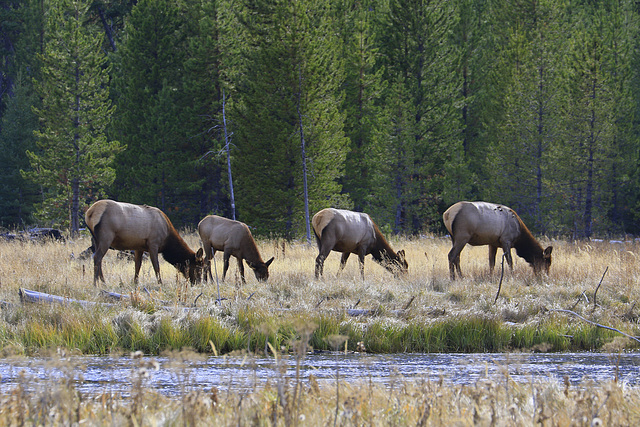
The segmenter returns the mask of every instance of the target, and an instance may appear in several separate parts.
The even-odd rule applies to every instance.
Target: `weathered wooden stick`
[[[597,323],[589,320],[578,314],[570,310],[560,309],[549,310],[552,312],[557,312],[570,314],[577,317],[582,320],[588,323],[601,328],[610,330],[621,334],[622,335],[634,340],[640,344],[640,340],[638,338],[623,332],[615,328]]]
[[[56,303],[66,305],[75,304],[87,307],[96,305],[113,306],[113,304],[107,303],[99,303],[63,297],[20,288],[19,291],[19,295],[21,302],[34,303]]]
[[[74,299],[30,290],[21,288],[19,290],[20,301],[24,303],[55,303],[65,305],[71,305],[76,304],[85,307],[92,307],[97,305],[107,307],[111,307],[116,306],[116,304],[108,303],[101,303],[90,301]],[[179,307],[161,306],[160,308],[170,311],[175,308],[179,308],[185,310],[191,310],[195,308],[191,307]],[[120,294],[111,293],[113,298]],[[128,298],[121,295],[121,299],[125,299]]]
[[[503,251],[501,266],[501,276],[500,278],[498,290],[496,296],[494,300],[494,304],[496,303],[500,293],[501,289],[501,285],[503,280],[504,272],[504,264],[505,254]]]
[[[597,287],[594,293],[594,309],[596,306],[596,296],[599,289],[608,270],[608,266],[607,266]]]
[[[407,303],[403,309],[403,310],[407,310],[414,300],[415,298],[415,296],[412,296],[408,303]]]
[[[577,306],[580,301],[581,298],[584,297],[586,301],[587,304],[589,304],[588,298],[586,294],[586,291],[583,291],[583,292],[578,298],[576,302],[571,308],[570,310],[574,310],[576,306]]]

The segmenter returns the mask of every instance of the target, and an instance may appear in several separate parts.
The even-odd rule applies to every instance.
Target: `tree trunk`
[[[302,77],[300,67],[299,70],[299,91],[297,95],[298,96],[297,109],[300,129],[302,162],[304,200],[305,210],[305,215],[306,235],[307,241],[310,245],[312,243],[310,229],[310,220],[309,205],[308,190],[307,173],[306,150],[305,144],[303,124],[301,110]]]
[[[223,101],[222,105],[223,119],[224,134],[225,142],[225,147],[227,158],[227,163],[229,182],[230,199],[231,205],[231,209],[232,219],[235,220],[236,219],[235,204],[234,191],[232,175],[230,156],[230,150],[229,137],[227,129],[225,109],[226,103],[225,93],[223,89]]]

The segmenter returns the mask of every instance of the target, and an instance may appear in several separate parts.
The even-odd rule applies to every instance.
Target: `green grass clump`
[[[189,329],[188,333],[192,339],[191,346],[195,351],[204,353],[211,352],[215,347],[215,351],[223,354],[246,347],[246,334],[238,329],[224,326],[217,318],[204,316],[196,319],[189,324]]]
[[[61,347],[85,354],[108,354],[114,352],[140,352],[155,355],[168,351],[192,349],[198,352],[223,354],[241,350],[253,353],[271,353],[270,346],[277,351],[290,352],[301,339],[313,350],[336,350],[332,337],[344,337],[340,349],[344,349],[344,341],[348,350],[378,353],[451,353],[523,351],[594,351],[617,337],[615,332],[590,325],[562,322],[558,318],[542,323],[520,325],[502,323],[498,317],[481,316],[448,318],[431,322],[374,317],[365,319],[348,318],[341,314],[318,313],[314,315],[295,313],[275,317],[260,311],[240,310],[233,322],[225,322],[204,313],[193,313],[179,321],[169,313],[150,314],[130,309],[123,311],[106,311],[100,308],[93,309],[60,307],[45,307],[20,316],[21,322],[12,326],[5,322],[0,328],[2,346],[19,345],[29,354],[44,349]]]

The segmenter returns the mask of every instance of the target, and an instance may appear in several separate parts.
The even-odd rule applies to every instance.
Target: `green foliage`
[[[385,76],[391,88],[385,99],[390,109],[385,115],[387,122],[382,131],[382,143],[396,152],[389,163],[392,172],[382,178],[393,187],[393,203],[385,209],[393,212],[395,232],[414,233],[426,228],[437,228],[440,223],[438,212],[443,210],[442,199],[446,172],[449,162],[460,162],[451,152],[458,147],[461,136],[461,79],[455,71],[459,62],[459,51],[448,41],[457,21],[455,6],[450,2],[438,3],[419,0],[407,2],[391,0],[389,12],[383,23],[384,38],[381,50],[384,57]]]
[[[384,68],[379,65],[381,57],[376,39],[375,24],[380,13],[376,10],[374,1],[364,1],[355,4],[337,8],[337,23],[341,32],[345,77],[343,85],[344,90],[343,109],[345,116],[344,129],[350,143],[346,159],[345,174],[341,181],[343,185],[343,192],[348,194],[357,211],[368,210],[369,206],[367,201],[368,195],[378,190],[374,184],[376,163],[371,153],[376,135],[380,131],[382,116],[381,102],[386,83],[383,79]]]
[[[100,48],[100,40],[86,23],[87,7],[81,0],[51,0],[46,26],[46,39],[44,53],[39,56],[42,63],[41,77],[36,83],[36,88],[42,99],[42,106],[34,109],[42,124],[41,129],[36,132],[38,149],[27,153],[32,169],[24,174],[44,188],[43,201],[38,207],[37,215],[40,219],[63,225],[69,225],[73,234],[78,232],[81,207],[101,196],[104,187],[110,185],[115,177],[115,171],[111,166],[114,156],[120,149],[119,143],[108,139],[105,132],[113,112],[108,89],[109,75],[105,57]]]
[[[640,193],[638,111],[640,95],[637,5],[631,0],[591,2],[475,0],[435,1],[366,0],[354,3],[340,1],[224,0],[28,0],[6,2],[0,10],[0,53],[4,70],[0,76],[1,154],[0,222],[12,226],[32,221],[34,187],[40,192],[35,219],[77,230],[79,215],[88,202],[106,195],[120,200],[159,206],[178,225],[194,226],[206,213],[230,214],[229,178],[222,151],[222,92],[227,96],[227,117],[238,218],[248,223],[256,234],[300,238],[306,229],[302,142],[304,136],[310,214],[328,205],[368,211],[383,229],[408,234],[442,230],[441,212],[460,199],[484,199],[513,206],[534,232],[584,237],[639,231]],[[35,185],[29,190],[15,172],[22,169]],[[33,145],[34,116],[40,119],[37,144]],[[36,96],[29,88],[35,79]],[[118,153],[114,172],[111,160]]]
[[[114,122],[113,131],[128,148],[118,156],[117,179],[111,191],[115,198],[135,203],[157,206],[168,214],[177,226],[184,224],[194,225],[206,214],[225,203],[225,194],[217,189],[222,177],[220,164],[215,155],[204,157],[208,152],[218,147],[210,138],[210,131],[219,121],[223,85],[220,74],[223,67],[219,42],[220,32],[219,13],[214,4],[185,3],[171,0],[137,2],[126,27],[126,37],[115,57],[118,108]]]
[[[14,96],[7,101],[6,112],[3,116],[1,128],[0,142],[0,223],[4,226],[13,228],[23,226],[32,222],[32,208],[37,199],[38,192],[36,187],[31,181],[24,179],[20,171],[29,169],[29,163],[25,154],[26,150],[35,150],[35,137],[33,132],[37,129],[38,124],[37,119],[31,108],[36,101],[31,86],[19,75],[14,87]]]
[[[310,1],[290,2],[257,1],[247,5],[251,19],[243,20],[249,39],[249,48],[246,52],[248,67],[239,90],[240,101],[236,112],[239,129],[235,140],[238,147],[235,163],[238,171],[238,211],[240,219],[255,226],[256,234],[273,233],[291,238],[298,235],[305,229],[304,214],[302,155],[302,136],[306,147],[309,204],[312,213],[330,205],[345,204],[339,199],[340,187],[339,180],[343,175],[347,144],[343,129],[345,116],[338,108],[341,96],[338,90],[342,82],[341,63],[337,57],[339,42],[331,30],[332,24],[329,5]],[[264,37],[264,31],[271,33],[274,37]]]
[[[506,204],[515,209],[530,227],[539,232],[547,232],[546,225],[549,219],[546,213],[555,208],[554,197],[558,197],[550,187],[555,158],[552,154],[561,126],[561,117],[557,112],[561,105],[562,95],[560,80],[561,66],[565,54],[564,47],[565,40],[562,33],[560,4],[550,1],[539,5],[530,5],[521,9],[511,31],[503,54],[510,63],[515,61],[519,64],[503,79],[509,82],[503,97],[504,118],[500,126],[500,131],[488,150],[488,174],[493,185],[486,193],[489,199]]]

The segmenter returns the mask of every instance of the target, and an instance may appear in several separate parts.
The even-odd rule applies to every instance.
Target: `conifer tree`
[[[615,0],[592,5],[582,5],[571,10],[572,34],[565,85],[567,96],[563,117],[565,125],[561,145],[557,146],[556,157],[562,159],[556,181],[563,183],[565,208],[562,213],[571,219],[566,224],[576,237],[590,238],[594,231],[594,224],[605,224],[612,205],[613,186],[617,180],[614,170],[617,163],[617,144],[627,138],[628,134],[618,123],[621,112],[617,106],[628,105],[624,66],[628,62],[618,55],[622,52],[614,49],[614,45],[623,46],[630,40],[616,31],[616,22],[610,15],[622,13]]]
[[[126,37],[117,53],[116,64],[116,97],[118,109],[114,121],[114,132],[127,148],[117,159],[117,178],[112,192],[117,199],[138,204],[147,204],[158,207],[174,218],[172,210],[179,211],[184,199],[176,196],[184,190],[178,186],[185,184],[184,174],[189,173],[188,161],[196,161],[180,150],[189,144],[185,137],[182,84],[185,47],[178,6],[174,0],[141,0],[133,9],[126,28]]]
[[[3,225],[13,227],[26,225],[33,222],[33,206],[37,199],[38,187],[32,182],[23,178],[20,171],[28,169],[29,164],[25,151],[35,149],[35,137],[33,133],[38,127],[38,120],[31,107],[40,104],[33,88],[33,79],[38,77],[40,65],[37,54],[42,52],[43,44],[41,39],[43,31],[42,0],[22,0],[24,1],[6,2],[0,10],[0,38],[3,42],[2,60],[3,68],[0,92],[3,96],[0,111],[2,122],[0,126],[0,220]]]
[[[400,179],[397,189],[403,193],[397,197],[401,204],[390,208],[396,212],[394,230],[398,232],[414,233],[426,228],[441,227],[438,212],[444,210],[443,193],[445,186],[447,166],[460,158],[449,156],[460,145],[461,133],[460,115],[461,105],[461,79],[455,71],[459,63],[459,53],[452,43],[451,35],[457,18],[452,3],[420,0],[403,1],[391,0],[388,18],[382,30],[384,34],[381,51],[384,55],[385,77],[388,81],[401,82],[407,87],[404,92],[409,97],[413,119],[411,141],[402,141],[411,154],[411,161],[393,173],[389,180]],[[394,128],[388,128],[389,142],[394,134]],[[394,102],[389,96],[385,96],[386,105]]]
[[[308,187],[309,206],[312,213],[324,207],[344,205],[340,192],[339,180],[343,173],[347,141],[343,134],[344,115],[338,110],[340,99],[337,90],[342,82],[341,65],[337,57],[337,39],[332,31],[327,5],[305,0],[291,2],[266,0],[246,4],[247,9],[243,21],[250,39],[247,55],[246,73],[239,90],[241,98],[237,111],[238,132],[235,139],[238,149],[235,162],[238,170],[236,193],[238,204],[238,218],[255,225],[257,234],[272,233],[290,238],[305,230],[303,176],[300,128],[304,133],[309,182]]]
[[[7,101],[6,111],[2,118],[0,141],[0,222],[3,226],[16,227],[31,224],[33,207],[38,198],[38,188],[32,181],[24,179],[20,171],[29,169],[29,161],[24,152],[35,149],[35,139],[34,132],[38,127],[38,119],[31,109],[36,102],[36,97],[32,92],[32,85],[25,83],[20,73],[14,81],[13,94]]]
[[[504,78],[510,82],[503,98],[504,118],[498,127],[499,131],[489,148],[487,161],[490,166],[487,171],[490,178],[486,193],[490,199],[513,207],[531,228],[538,232],[546,232],[546,225],[550,220],[542,212],[549,212],[554,206],[554,194],[548,189],[549,175],[555,161],[550,154],[559,134],[561,125],[558,112],[561,104],[560,75],[562,68],[564,38],[561,29],[562,16],[560,4],[553,0],[539,2],[523,3],[514,23],[509,45],[502,53],[512,66]]]
[[[37,215],[40,219],[69,226],[72,234],[76,234],[80,226],[80,216],[83,206],[101,196],[103,189],[114,180],[114,171],[111,165],[115,154],[121,149],[118,142],[108,140],[105,131],[113,112],[109,98],[108,83],[109,79],[105,56],[101,49],[101,39],[86,22],[88,6],[85,0],[52,0],[47,3],[46,39],[44,52],[40,57],[42,65],[41,76],[36,83],[37,90],[42,99],[42,107],[35,109],[41,123],[41,128],[37,133],[37,150],[27,152],[32,169],[24,174],[44,188],[43,202],[38,206]]]
[[[232,218],[231,189],[226,160],[228,154],[230,159],[232,154],[233,124],[224,114],[228,112],[230,103],[229,94],[233,94],[234,78],[229,75],[234,72],[233,67],[239,55],[232,43],[243,39],[237,35],[239,30],[237,20],[228,1],[218,0],[209,2],[194,1],[189,8],[189,16],[186,22],[188,28],[187,53],[184,67],[185,71],[182,80],[182,97],[186,134],[197,160],[193,166],[196,175],[189,178],[193,186],[192,196],[194,203],[193,210],[197,213],[193,220],[194,224],[207,214],[214,213]],[[229,150],[225,149],[227,141]],[[225,138],[225,124],[227,133]]]
[[[362,1],[354,4],[350,2],[340,3],[337,16],[343,40],[343,52],[345,76],[343,110],[345,114],[345,133],[350,142],[346,160],[345,175],[343,179],[343,192],[347,193],[353,203],[353,208],[358,211],[368,211],[367,199],[372,191],[378,191],[371,184],[373,169],[377,160],[372,158],[371,153],[375,136],[379,129],[382,115],[380,102],[386,83],[383,79],[383,68],[379,65],[380,55],[376,39],[376,24],[381,13],[379,3],[375,1]]]

